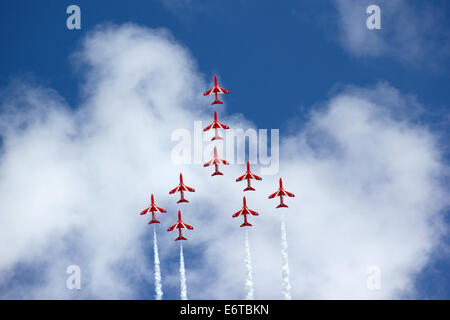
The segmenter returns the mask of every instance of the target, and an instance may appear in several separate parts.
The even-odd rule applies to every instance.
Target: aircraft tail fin
[[[160,221],[156,220],[152,220],[147,224],[160,223]]]
[[[252,226],[253,225],[248,222],[244,222],[243,225],[242,223],[240,227],[248,226]]]
[[[180,236],[178,237],[173,241],[186,240],[188,239],[183,236]]]
[[[248,187],[243,190],[244,191],[254,191],[256,190],[252,187]]]
[[[286,204],[282,203],[283,204],[279,204],[276,208],[283,208],[281,207],[287,208],[288,206]]]
[[[211,176],[222,175],[223,175],[223,173],[219,171],[214,172]]]
[[[187,202],[185,203],[189,202],[189,201],[185,199],[181,199],[178,201],[176,202],[178,203]]]

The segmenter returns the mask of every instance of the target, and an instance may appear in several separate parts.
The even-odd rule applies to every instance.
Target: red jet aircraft
[[[205,132],[213,128],[215,131],[215,135],[211,140],[211,141],[218,140],[222,140],[223,138],[218,135],[218,129],[229,129],[229,127],[221,123],[217,120],[217,113],[218,112],[214,111],[214,120],[212,124],[204,128],[204,132]]]
[[[247,189],[246,187],[243,191],[254,191],[256,190],[252,187],[251,186],[251,179],[262,180],[262,178],[252,173],[250,169],[250,164],[248,160],[247,162],[247,170],[245,174],[236,179],[236,182],[239,182],[245,179],[247,180]]]
[[[152,214],[152,220],[147,224],[160,223],[160,221],[156,220],[155,213],[156,212],[166,213],[166,210],[161,208],[155,205],[154,198],[153,194],[151,194],[151,205],[140,213],[141,215],[145,215],[146,213],[151,212]]]
[[[285,208],[289,207],[283,202],[283,196],[294,197],[296,196],[294,194],[287,191],[283,188],[282,180],[280,177],[279,184],[279,189],[274,193],[269,196],[269,199],[279,196],[280,198],[280,204],[275,208],[287,207]]]
[[[176,192],[180,191],[181,195],[181,197],[179,201],[176,202],[178,203],[185,202],[189,202],[188,200],[184,198],[184,192],[187,191],[191,192],[195,192],[195,189],[191,188],[192,187],[186,186],[183,182],[183,177],[181,172],[180,174],[180,182],[178,186],[169,192],[169,194],[172,194]]]
[[[243,200],[243,208],[239,211],[232,215],[233,218],[240,216],[238,215],[244,215],[244,223],[239,227],[249,226],[253,226],[247,220],[247,215],[250,214],[257,216],[259,215],[257,212],[249,209],[248,208],[246,204],[246,199],[244,195]]]
[[[217,152],[217,148],[215,145],[214,150],[214,155],[212,159],[204,164],[204,167],[206,167],[214,163],[215,167],[215,171],[211,176],[219,175],[223,175],[224,174],[217,170],[219,169],[218,168],[219,164],[229,165],[229,162],[225,160],[218,157]]]
[[[217,77],[217,75],[214,75],[214,86],[209,90],[204,93],[204,96],[212,94],[215,94],[215,101],[212,102],[211,105],[218,104],[223,104],[223,102],[218,99],[218,94],[229,94],[229,91],[223,88],[219,87]]]
[[[179,209],[178,214],[178,219],[177,223],[167,229],[168,232],[173,231],[175,228],[179,230],[179,236],[173,241],[184,240],[188,240],[182,234],[182,229],[185,228],[191,230],[195,229],[193,227],[183,222],[181,218],[181,212]]]

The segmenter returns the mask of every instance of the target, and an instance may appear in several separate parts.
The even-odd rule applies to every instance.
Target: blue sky
[[[293,116],[293,111],[302,106],[306,108],[326,97],[334,85],[345,84],[371,85],[381,80],[386,81],[403,91],[415,94],[430,107],[438,109],[444,108],[450,99],[448,70],[449,59],[437,61],[438,67],[434,69],[422,67],[423,61],[407,64],[390,57],[356,58],[346,53],[339,45],[337,13],[333,2],[287,1],[275,6],[269,2],[254,3],[248,0],[231,5],[217,1],[192,5],[188,2],[168,1],[170,6],[164,5],[164,1],[131,1],[128,5],[99,1],[77,1],[82,10],[82,31],[71,31],[65,28],[65,10],[71,2],[51,1],[42,2],[28,1],[2,2],[2,25],[1,36],[7,47],[1,51],[3,63],[1,69],[4,84],[13,76],[31,74],[56,89],[72,104],[76,104],[80,95],[77,86],[81,75],[75,73],[69,57],[83,36],[98,24],[132,22],[154,28],[167,28],[177,40],[188,47],[199,64],[200,71],[207,75],[218,73],[222,75],[224,87],[233,87],[234,95],[229,97],[231,110],[244,113],[263,127],[280,127],[284,120]],[[275,104],[285,112],[278,117],[267,116]],[[450,28],[448,20],[444,20],[445,24],[439,26],[446,30]],[[437,3],[445,9],[445,2]],[[257,92],[270,92],[269,96]]]
[[[55,89],[74,109],[83,101],[79,86],[84,82],[83,68],[77,70],[72,54],[80,48],[82,39],[100,24],[122,24],[130,22],[151,28],[164,28],[169,30],[175,40],[187,48],[196,62],[199,71],[207,80],[216,72],[222,86],[232,92],[225,98],[228,113],[241,113],[261,128],[281,128],[281,136],[299,129],[314,108],[323,104],[336,92],[347,86],[372,87],[381,82],[386,82],[406,95],[412,95],[425,109],[411,120],[428,128],[444,141],[448,138],[449,127],[450,75],[450,51],[448,44],[450,29],[450,6],[444,1],[433,2],[434,9],[441,16],[429,28],[430,33],[416,41],[426,43],[421,54],[407,58],[408,53],[400,50],[387,50],[383,55],[358,54],[349,50],[342,39],[345,35],[337,1],[284,1],[276,4],[270,1],[133,1],[69,1],[49,0],[43,1],[1,1],[0,6],[1,17],[0,38],[2,45],[0,52],[0,87],[4,88],[17,79],[26,79],[32,83]],[[448,236],[447,243],[416,279],[419,298],[450,298],[450,263],[448,259]],[[82,30],[68,30],[66,26],[66,7],[71,4],[80,5],[82,15]],[[428,16],[420,14],[424,5],[419,1],[411,1],[408,6],[414,18],[411,23],[420,28]],[[397,46],[397,39],[390,38],[392,13],[387,12],[386,19],[382,20],[382,30],[371,31],[389,39],[387,46]],[[173,286],[168,293],[168,297],[176,297],[177,286]],[[447,164],[449,156],[445,142],[442,146]],[[384,19],[384,1],[375,1],[381,6]],[[193,260],[187,264],[191,267],[197,262]]]

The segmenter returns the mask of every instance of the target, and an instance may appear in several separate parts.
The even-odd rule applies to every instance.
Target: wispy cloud
[[[445,12],[446,2],[411,2],[403,0],[382,1],[350,0],[335,0],[338,12],[338,27],[340,31],[340,41],[343,47],[350,53],[356,56],[376,57],[385,56],[390,56],[407,63],[431,65],[439,65],[437,59],[448,58],[450,54],[448,43],[450,39],[450,31],[445,29]],[[381,30],[369,30],[366,26],[366,20],[369,15],[366,11],[367,6],[377,4],[381,9]]]
[[[200,165],[172,165],[170,135],[173,130],[189,126],[194,120],[211,118],[211,109],[201,95],[207,85],[202,80],[188,51],[165,32],[129,25],[103,27],[89,35],[77,57],[86,67],[85,98],[80,108],[70,109],[54,90],[17,83],[2,91],[0,125],[3,142],[0,161],[0,235],[0,281],[9,287],[0,291],[1,297],[24,298],[129,298],[138,296],[140,283],[152,280],[153,267],[148,258],[151,248],[152,230],[138,213],[147,204],[150,192],[156,193],[159,204],[169,212],[161,217],[162,227],[176,220],[176,206],[167,191],[177,183],[178,174],[182,169],[187,182],[196,188],[189,205],[182,207],[183,218],[195,227],[184,247],[190,298],[244,298],[245,267],[243,253],[243,232],[231,215],[241,207],[242,187],[233,181],[244,169],[238,166],[224,168],[225,176],[212,178]],[[397,298],[414,293],[414,278],[427,263],[442,234],[440,212],[447,204],[447,191],[439,180],[446,170],[435,136],[428,130],[390,112],[412,101],[387,84],[369,89],[352,88],[338,92],[323,106],[314,112],[299,134],[285,138],[281,150],[281,172],[288,190],[296,194],[286,211],[292,298]],[[280,215],[267,196],[277,185],[278,176],[265,176],[255,192],[247,196],[249,207],[261,213],[254,220],[249,236],[251,242],[255,298],[281,298]],[[167,260],[176,260],[178,252],[171,235],[159,233],[159,250],[162,268]],[[66,289],[66,266],[77,263],[82,269],[82,289],[77,294]],[[382,290],[370,291],[366,285],[366,270],[369,265],[380,266]],[[178,287],[178,269],[162,269],[165,292]],[[18,270],[39,274],[39,282],[24,276]],[[379,100],[375,98],[387,92],[396,92],[391,99]],[[237,126],[232,115],[227,124]]]

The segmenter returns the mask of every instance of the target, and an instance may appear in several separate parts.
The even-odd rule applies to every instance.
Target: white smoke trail
[[[245,262],[247,273],[247,277],[246,281],[245,286],[247,292],[247,296],[246,299],[249,300],[253,300],[254,298],[253,278],[252,274],[252,270],[251,259],[249,243],[248,235],[248,231],[246,228],[245,233],[245,247],[246,255]]]
[[[185,272],[184,259],[182,243],[180,241],[180,265],[179,269],[180,273],[180,296],[181,300],[187,300],[187,289]]]
[[[291,288],[289,276],[288,250],[287,236],[286,233],[285,215],[286,214],[282,213],[281,218],[281,243],[282,265],[282,276],[283,294],[285,299],[287,300],[291,300],[291,294],[290,292]]]
[[[153,243],[154,251],[154,267],[155,287],[155,299],[157,300],[161,300],[163,295],[161,280],[160,262],[159,258],[158,247],[156,231],[156,226],[154,226],[154,239]]]

